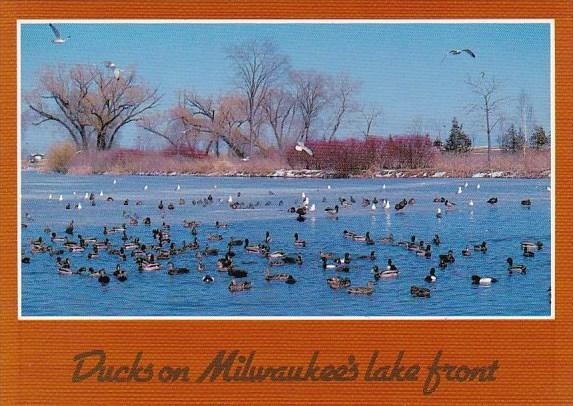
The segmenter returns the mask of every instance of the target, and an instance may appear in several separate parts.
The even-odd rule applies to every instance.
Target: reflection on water
[[[208,273],[216,278],[214,284],[205,284],[196,270],[197,259],[191,250],[172,259],[177,267],[188,267],[192,273],[174,276],[167,275],[164,260],[162,272],[139,273],[131,258],[121,264],[128,272],[128,280],[121,284],[113,278],[104,288],[93,277],[57,275],[54,257],[44,254],[31,255],[31,264],[22,264],[22,315],[139,316],[235,316],[239,315],[320,316],[363,316],[550,315],[547,290],[550,286],[550,195],[546,189],[550,180],[480,179],[481,189],[476,188],[477,181],[468,180],[468,188],[462,188],[466,180],[446,179],[349,179],[345,180],[171,177],[117,177],[99,176],[75,177],[23,172],[22,177],[22,217],[28,227],[22,230],[22,247],[24,254],[29,255],[29,240],[40,236],[47,225],[60,235],[73,218],[77,233],[102,239],[103,225],[118,225],[126,222],[123,211],[152,219],[152,226],[128,226],[128,235],[152,243],[151,229],[160,227],[162,221],[171,224],[171,239],[178,244],[192,239],[189,229],[182,227],[184,219],[201,221],[198,238],[201,245],[225,249],[228,238],[247,238],[256,245],[269,230],[272,237],[271,249],[302,254],[305,263],[272,270],[292,274],[298,282],[293,285],[263,280],[266,261],[237,247],[236,266],[248,271],[254,287],[248,292],[230,293],[227,288],[231,277],[215,270],[216,256],[204,258]],[[375,249],[376,261],[353,259],[348,274],[338,275],[351,278],[353,286],[365,286],[372,277],[370,270],[374,264],[382,267],[390,257],[401,271],[398,279],[378,281],[372,296],[351,296],[344,289],[331,290],[325,281],[336,273],[332,270],[323,270],[318,255],[319,251],[329,251],[341,256],[347,251],[355,257],[369,253]],[[442,246],[433,248],[433,258],[428,260],[397,246],[379,244],[380,237],[390,233],[400,240],[409,240],[412,235],[429,243],[435,233],[441,236]],[[69,254],[73,269],[88,265],[111,273],[119,258],[105,253],[88,261],[85,254]],[[456,262],[445,270],[437,270],[438,281],[431,286],[423,281],[430,267],[437,265],[437,256],[450,250],[455,253]],[[304,191],[317,209],[302,223],[285,210],[301,200]],[[338,219],[327,218],[323,209],[336,203],[338,196],[357,199],[353,207],[341,209]],[[373,247],[343,238],[345,228],[364,235],[368,230],[377,241]],[[544,242],[544,248],[531,258],[521,256],[520,242],[526,239]],[[528,266],[527,275],[508,275],[505,261],[508,256]],[[471,257],[461,257],[461,249],[484,240],[490,245],[487,254],[472,252]],[[471,285],[472,274],[497,277],[499,282],[489,288]],[[390,200],[391,209],[361,207],[362,197]],[[230,210],[227,201],[230,195],[234,201],[261,203],[253,210]],[[409,294],[412,285],[431,288],[431,299],[414,298]],[[417,201],[400,215],[395,212],[394,204],[403,198],[413,198]],[[431,201],[436,196],[443,196],[458,203],[451,211]],[[166,210],[162,219],[157,206],[160,199],[174,203],[175,210]],[[192,200],[201,199],[212,193],[215,203],[206,207],[191,204]],[[305,248],[296,248],[292,242],[295,231],[307,243]],[[95,192],[97,206],[91,207],[84,199],[85,192]],[[221,233],[225,241],[207,241],[208,233]],[[529,197],[533,203],[530,209],[522,208],[519,201]],[[214,227],[215,220],[231,224],[227,230]],[[492,208],[485,200],[496,195],[500,202]],[[110,234],[109,238],[118,248],[121,234]],[[73,206],[82,202],[82,210],[63,209],[68,202]],[[436,218],[436,207],[442,207],[443,219]],[[178,205],[179,198],[185,198],[186,205]],[[114,196],[114,202],[103,201],[108,196]],[[143,204],[136,207],[135,200],[141,200]],[[455,194],[461,185],[463,194]]]

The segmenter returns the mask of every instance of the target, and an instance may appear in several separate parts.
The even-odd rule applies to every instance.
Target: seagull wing
[[[474,58],[476,57],[475,53],[470,49],[463,49],[462,51],[467,53]]]
[[[120,69],[116,67],[114,70],[114,77],[117,79],[115,80],[119,80],[120,76]]]
[[[302,146],[302,150],[308,154],[308,155],[313,156],[314,154],[312,150],[308,147],[306,146]]]
[[[50,23],[49,25],[53,32],[56,38],[61,38],[61,35],[59,31],[54,25]]]
[[[449,54],[456,55],[460,54],[462,52],[459,50],[453,49],[449,51]]]

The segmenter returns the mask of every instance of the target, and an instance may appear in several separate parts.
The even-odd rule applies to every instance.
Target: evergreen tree
[[[514,128],[516,127],[512,124],[508,129],[502,136],[502,147],[507,151],[515,152],[522,149],[525,143],[525,137],[521,129],[519,131]]]
[[[440,149],[440,151],[443,147],[443,142],[440,137],[439,137],[434,140],[433,145],[434,147]]]
[[[467,152],[471,147],[471,139],[467,136],[463,130],[463,125],[460,125],[455,117],[454,117],[452,121],[452,125],[449,136],[446,142],[445,149],[446,151],[461,152]]]
[[[544,130],[543,127],[539,126],[540,127],[536,127],[531,137],[530,138],[530,145],[535,148],[540,149],[548,145],[549,143],[549,139]]]

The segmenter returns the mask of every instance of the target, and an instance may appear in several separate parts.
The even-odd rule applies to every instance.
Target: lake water
[[[21,265],[22,315],[27,316],[499,316],[550,315],[551,243],[549,180],[499,179],[307,179],[110,176],[69,176],[22,172],[22,220],[28,227],[22,229],[22,253],[31,257],[30,263]],[[203,259],[208,269],[203,273],[196,271],[195,251],[190,250],[171,259],[177,267],[190,267],[191,273],[169,276],[162,260],[163,270],[140,273],[131,257],[120,264],[128,273],[128,280],[122,284],[114,278],[105,287],[90,276],[58,274],[55,258],[46,253],[30,255],[29,240],[42,236],[51,244],[43,229],[47,226],[62,236],[66,226],[73,218],[76,234],[103,239],[102,227],[124,224],[123,210],[151,217],[152,224],[128,226],[127,234],[149,244],[153,242],[151,229],[160,227],[162,220],[171,225],[170,237],[176,244],[193,239],[188,228],[183,227],[184,218],[200,221],[198,238],[202,249],[207,245],[224,250],[229,237],[248,239],[254,244],[262,241],[267,230],[272,236],[271,249],[302,254],[304,264],[272,268],[273,272],[289,273],[297,279],[296,285],[265,281],[263,271],[268,267],[265,259],[236,247],[234,263],[249,273],[247,278],[254,286],[248,291],[230,293],[228,287],[231,277],[216,270],[216,255]],[[371,269],[374,263],[382,268],[391,257],[401,272],[398,278],[377,281],[371,296],[349,295],[345,289],[332,290],[325,280],[335,275],[350,278],[353,286],[365,286],[372,278]],[[398,240],[409,240],[411,235],[430,243],[434,234],[440,234],[442,245],[432,247],[432,259],[426,259],[395,245],[382,245],[379,238],[390,233]],[[66,253],[74,270],[82,266],[106,269],[110,276],[119,260],[117,256],[103,253],[97,259],[87,260],[87,251],[79,254]],[[353,255],[349,273],[321,269],[320,251],[330,251],[341,257],[346,251]],[[285,209],[300,202],[304,191],[317,210],[302,223]],[[329,218],[322,209],[334,205],[339,197],[352,196],[358,201],[352,207],[341,209],[337,220]],[[363,235],[368,230],[377,243],[371,246],[344,238],[342,232],[347,229]],[[522,240],[542,241],[545,246],[532,257],[523,257],[520,246]],[[361,208],[362,197],[390,200],[391,210]],[[527,267],[527,275],[508,275],[505,259],[510,256]],[[486,240],[490,249],[485,254],[474,252],[468,257],[461,257],[462,248]],[[472,274],[495,277],[499,281],[490,287],[471,285]],[[443,270],[437,269],[438,255],[446,253],[453,250],[457,261]],[[254,209],[232,210],[226,202],[231,194],[234,201],[262,203]],[[411,285],[431,288],[431,298],[415,298],[410,295]],[[415,198],[416,203],[398,214],[393,205],[403,198]],[[444,196],[458,204],[452,211],[432,201],[435,196]],[[191,204],[192,199],[201,199],[211,194],[216,202],[206,207]],[[157,207],[160,199],[175,204],[175,210],[165,210],[163,220]],[[437,282],[425,283],[424,278],[432,266],[436,267]],[[293,235],[296,231],[307,244],[305,248],[294,248]],[[96,206],[92,207],[84,197],[85,192],[96,193]],[[116,249],[122,244],[120,233],[108,235]],[[208,233],[220,233],[226,238],[222,241],[207,241]],[[355,258],[376,251],[376,261]],[[213,284],[202,283],[204,273],[215,277]],[[492,196],[498,197],[499,203],[493,207],[485,202]],[[216,229],[215,220],[229,224],[229,229]],[[520,201],[527,198],[533,202],[529,209],[521,206]],[[440,220],[434,215],[439,206],[444,213]],[[83,205],[81,211],[73,208],[77,201]],[[181,196],[186,200],[185,206],[177,203]],[[115,197],[113,202],[105,202],[107,196]],[[123,199],[129,199],[129,206],[123,206]],[[72,209],[64,209],[69,201]]]

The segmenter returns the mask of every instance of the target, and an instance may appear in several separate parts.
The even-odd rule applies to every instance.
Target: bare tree
[[[336,134],[347,114],[356,110],[357,108],[352,99],[353,95],[357,91],[359,87],[358,83],[354,82],[346,75],[340,75],[339,77],[331,81],[331,100],[335,110],[333,116],[333,123],[330,131],[329,140],[333,140]]]
[[[326,83],[326,78],[322,75],[318,73],[310,71],[305,72],[301,71],[296,71],[291,75],[296,91],[296,102],[299,109],[302,120],[303,127],[298,139],[308,140],[311,124],[316,120],[328,101]]]
[[[382,118],[383,112],[382,108],[380,108],[373,106],[363,107],[360,112],[362,117],[364,121],[365,127],[362,132],[366,140],[370,137],[372,129],[376,126],[377,122]]]
[[[424,134],[424,130],[425,126],[423,117],[421,116],[415,116],[411,121],[407,130],[408,133],[412,135],[420,135]]]
[[[244,105],[249,134],[250,154],[252,154],[256,136],[259,132],[258,124],[262,122],[257,120],[257,116],[267,95],[273,84],[280,80],[287,70],[288,66],[288,62],[286,57],[278,53],[274,45],[269,42],[263,42],[253,41],[236,46],[229,50],[229,56],[233,64],[235,71],[237,81],[237,85],[245,101]]]
[[[296,98],[291,93],[284,89],[274,89],[268,92],[263,104],[263,110],[268,123],[271,129],[279,150],[283,149],[294,131],[294,127],[297,109]]]
[[[471,91],[479,97],[479,101],[468,106],[468,111],[473,112],[478,111],[484,114],[488,145],[488,167],[491,163],[491,134],[493,130],[502,118],[500,111],[502,105],[507,99],[499,95],[501,88],[500,84],[496,81],[495,77],[489,78],[483,73],[478,80],[470,77],[466,80],[466,84],[470,87]]]
[[[133,70],[116,80],[111,71],[89,65],[78,65],[68,70],[61,66],[57,69],[49,68],[41,75],[41,85],[26,98],[29,109],[39,118],[36,125],[49,121],[57,123],[66,129],[78,149],[88,150],[95,136],[95,144],[98,150],[104,150],[112,148],[121,129],[127,124],[140,120],[143,114],[156,106],[160,99],[157,89],[151,89],[139,82]]]
[[[522,89],[518,97],[517,102],[517,107],[519,118],[520,126],[519,131],[523,133],[523,136],[526,141],[529,137],[529,129],[534,127],[534,110],[532,104],[530,103],[528,94]],[[524,160],[526,155],[526,148],[527,142],[523,142],[523,154]]]

